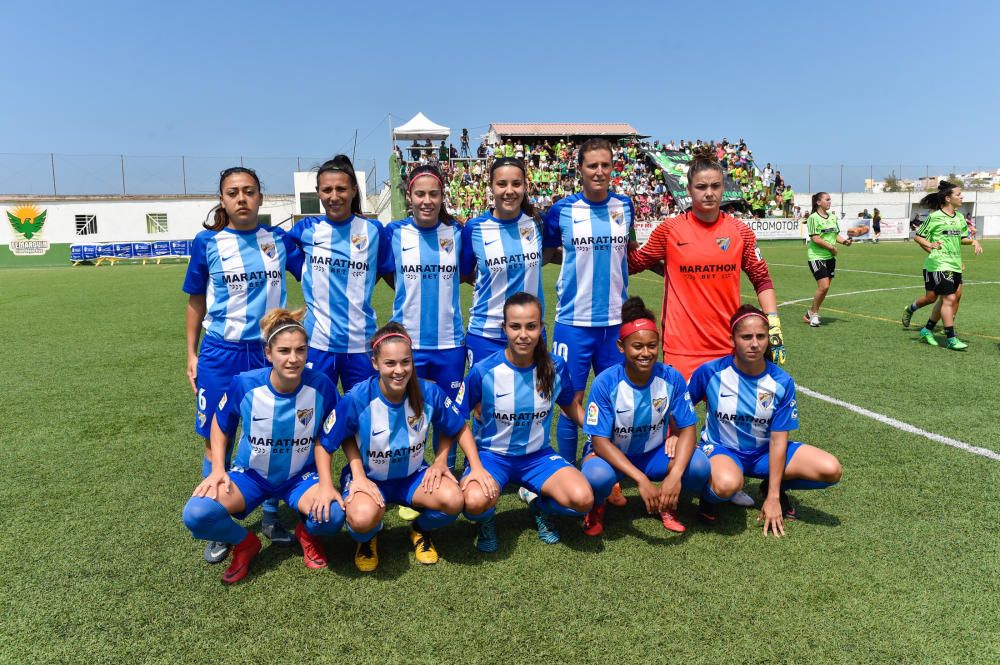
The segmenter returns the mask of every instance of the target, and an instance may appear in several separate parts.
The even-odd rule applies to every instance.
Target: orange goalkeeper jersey
[[[729,324],[730,317],[740,305],[740,271],[745,272],[758,293],[773,287],[766,263],[761,256],[752,230],[740,220],[723,212],[713,223],[701,222],[690,212],[665,220],[658,225],[644,245],[628,254],[629,273],[636,273],[664,262],[666,267],[661,321],[662,341],[665,354],[689,356],[712,359],[732,352]]]

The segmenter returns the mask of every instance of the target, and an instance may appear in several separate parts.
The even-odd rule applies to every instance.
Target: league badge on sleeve
[[[455,403],[459,406],[463,404],[465,393],[465,383],[463,382],[459,389],[455,399]]]
[[[329,434],[333,427],[336,421],[336,409],[331,410],[325,421],[324,420],[323,430],[325,434]]]
[[[597,404],[593,402],[591,402],[588,407],[586,420],[586,424],[591,426],[595,426],[598,424],[598,420],[599,412]]]

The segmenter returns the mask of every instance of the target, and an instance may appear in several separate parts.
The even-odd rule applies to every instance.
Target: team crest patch
[[[367,248],[368,244],[368,237],[363,234],[352,234],[351,237],[351,243],[353,247],[359,251],[363,251]]]
[[[616,224],[624,224],[624,212],[619,210],[615,210],[610,213],[611,220]]]
[[[270,258],[275,258],[276,254],[276,248],[274,242],[266,242],[260,246],[261,251]]]
[[[415,431],[419,431],[422,427],[424,420],[424,413],[416,414],[407,417],[407,422],[410,428]]]
[[[653,408],[657,411],[661,411],[665,405],[666,399],[662,397],[660,398],[653,398],[652,403]]]
[[[534,228],[531,226],[524,226],[519,229],[520,234],[523,239],[528,242],[532,241],[534,237]]]
[[[760,390],[758,393],[758,402],[762,408],[766,409],[770,407],[773,402],[774,393],[764,390]]]
[[[329,434],[333,427],[336,421],[336,411],[332,409],[325,421],[323,427],[324,433]]]
[[[701,446],[702,450],[706,455],[710,455],[714,450],[714,444],[706,443]]]
[[[720,250],[725,251],[729,248],[731,241],[730,237],[717,237],[715,239],[716,243]]]
[[[445,239],[440,239],[439,244],[442,250],[446,252],[451,252],[454,246],[454,240],[451,238],[443,238]]]
[[[296,411],[297,420],[304,426],[308,425],[308,423],[312,420],[314,412],[314,408],[309,408],[305,409],[300,409]]]
[[[597,425],[599,412],[598,407],[596,403],[591,402],[588,407],[586,420],[586,424],[593,426]]]

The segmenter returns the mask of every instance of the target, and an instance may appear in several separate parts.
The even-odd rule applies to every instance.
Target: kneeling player
[[[582,473],[551,448],[550,429],[554,406],[558,405],[578,426],[582,424],[582,411],[564,360],[547,352],[542,341],[543,326],[540,301],[531,294],[520,292],[510,297],[503,307],[503,322],[507,346],[472,367],[456,400],[473,418],[473,434],[483,465],[500,490],[510,482],[522,485],[541,540],[550,545],[561,540],[549,516],[556,515],[583,517],[593,506],[593,492]],[[471,483],[471,472],[463,478],[466,518],[480,523],[476,545],[482,552],[495,552],[498,546],[494,518],[498,493],[490,495],[483,491],[488,483]]]
[[[294,530],[303,550],[305,564],[311,568],[326,568],[325,551],[317,536],[335,534],[344,523],[343,501],[337,491],[322,492],[315,469],[313,447],[320,424],[337,403],[337,394],[332,382],[319,372],[305,367],[308,339],[301,322],[305,310],[292,313],[276,308],[262,318],[266,359],[272,366],[239,374],[219,403],[211,429],[211,473],[198,485],[183,511],[184,523],[196,538],[234,545],[231,564],[223,574],[223,582],[234,583],[246,577],[250,563],[262,547],[257,537],[230,518],[243,519],[265,500],[280,498],[308,518]],[[239,424],[243,429],[231,470],[226,472],[226,452]]]
[[[797,428],[798,422],[794,382],[789,375],[766,358],[768,347],[768,319],[761,311],[749,305],[742,305],[729,321],[735,353],[704,364],[695,371],[688,388],[694,403],[706,400],[706,420],[701,439],[701,448],[710,459],[711,477],[702,497],[701,513],[704,520],[713,523],[717,514],[716,504],[723,502],[743,487],[744,476],[764,479],[761,490],[764,501],[758,520],[764,520],[764,534],[784,535],[783,519],[795,519],[796,513],[787,496],[785,489],[821,489],[838,482],[842,471],[840,463],[833,455],[812,446],[788,440],[788,432]]]
[[[353,387],[343,398],[325,426],[321,447],[317,447],[317,463],[321,487],[332,492],[331,455],[342,443],[348,462],[341,473],[341,486],[346,502],[346,516],[349,532],[358,544],[354,563],[361,572],[373,572],[379,564],[377,541],[387,501],[422,511],[410,527],[410,535],[417,561],[424,564],[435,564],[439,558],[430,536],[431,531],[454,522],[463,508],[463,495],[447,464],[447,456],[455,437],[465,429],[465,419],[438,385],[416,378],[411,339],[402,324],[391,322],[377,331],[371,342],[372,363],[378,374]],[[440,435],[434,462],[429,467],[424,461],[427,434],[431,424]],[[474,446],[463,445],[463,450],[478,479],[484,477]]]
[[[657,361],[660,340],[653,313],[647,309],[641,298],[632,297],[622,306],[622,322],[617,347],[624,355],[624,362],[602,372],[592,383],[584,429],[591,439],[582,469],[594,492],[596,503],[584,521],[584,533],[594,536],[602,533],[607,498],[613,485],[627,476],[636,482],[648,513],[659,514],[666,529],[680,533],[686,528],[677,518],[676,509],[682,487],[696,495],[701,493],[709,476],[710,466],[705,454],[695,447],[695,429],[697,419],[683,378],[677,370]],[[674,449],[668,451],[666,433],[672,416],[676,430],[669,442]],[[658,489],[652,481],[663,481]]]

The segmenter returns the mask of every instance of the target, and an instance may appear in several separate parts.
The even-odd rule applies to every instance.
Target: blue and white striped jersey
[[[414,349],[451,349],[464,346],[464,334],[460,300],[459,258],[461,247],[460,227],[454,223],[439,223],[431,228],[420,228],[411,217],[391,223],[385,228],[389,246],[389,265],[395,276],[395,294],[392,319],[403,324],[411,335]]]
[[[697,419],[684,379],[676,369],[662,363],[656,363],[649,381],[645,386],[636,386],[629,379],[622,364],[608,368],[595,378],[591,385],[584,426],[584,433],[607,438],[627,455],[631,456],[648,452],[664,443],[671,415],[679,428],[697,425]]]
[[[337,404],[337,392],[331,381],[323,374],[308,368],[304,368],[299,388],[293,393],[285,394],[277,392],[270,382],[271,368],[266,367],[237,375],[218,405],[216,420],[221,430],[230,436],[234,436],[238,425],[242,424],[242,433],[238,443],[232,469],[252,470],[272,484],[280,484],[305,470],[314,469],[314,441],[324,420]]]
[[[395,480],[405,478],[420,470],[423,464],[429,426],[433,425],[442,435],[453,436],[459,433],[465,425],[465,419],[457,407],[437,385],[418,379],[424,401],[423,412],[415,413],[408,399],[398,404],[391,403],[380,391],[378,376],[373,376],[352,388],[342,399],[324,427],[321,445],[331,453],[337,450],[345,438],[353,436],[357,441],[366,474],[371,480]]]
[[[487,213],[466,222],[462,230],[461,275],[475,274],[473,299],[468,328],[468,333],[492,339],[505,339],[502,327],[504,302],[513,294],[522,291],[535,295],[542,303],[542,316],[544,320],[544,297],[542,281],[542,235],[536,222],[531,217],[522,214],[518,219],[503,221]]]
[[[732,356],[726,356],[701,365],[692,375],[689,390],[693,402],[706,401],[706,421],[701,438],[703,443],[719,445],[743,451],[753,451],[769,445],[771,431],[790,431],[798,428],[798,413],[796,403],[794,381],[785,371],[768,361],[764,372],[758,376],[748,376],[736,368]]]
[[[559,201],[550,208],[545,217],[545,247],[563,247],[562,266],[557,284],[558,303],[555,318],[556,322],[579,327],[599,327],[617,325],[621,323],[621,306],[628,296],[627,248],[634,219],[634,207],[629,197],[609,192],[608,200],[598,203],[590,202],[580,192]]]
[[[384,230],[380,223],[356,216],[342,222],[331,222],[324,216],[302,218],[290,231],[290,235],[302,248],[305,254],[302,284],[307,313],[304,324],[309,336],[309,347],[324,351],[339,353],[361,353],[367,350],[366,342],[377,328],[376,314],[371,304],[371,298],[379,274],[386,272],[389,245],[383,240]]]
[[[204,230],[193,240],[190,260],[182,289],[190,295],[206,294],[206,314],[202,324],[207,333],[230,342],[261,341],[260,319],[271,309],[285,306],[287,293],[284,273],[288,269],[298,280],[302,272],[303,253],[283,230],[262,225],[253,230],[241,231],[225,228],[220,231]]]
[[[456,403],[467,413],[472,414],[473,433],[479,449],[509,456],[524,456],[550,447],[550,433],[554,405],[567,406],[572,403],[575,393],[566,364],[560,357],[550,355],[555,366],[555,376],[552,395],[541,395],[536,388],[536,367],[518,368],[506,360],[505,351],[499,351],[472,367],[456,399]],[[479,419],[473,414],[477,406],[481,406]]]

